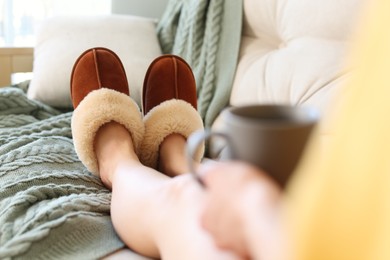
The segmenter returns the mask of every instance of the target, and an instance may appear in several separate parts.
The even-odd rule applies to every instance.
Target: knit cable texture
[[[0,88],[0,259],[97,259],[122,247],[122,243],[115,233],[110,220],[110,204],[111,194],[102,184],[99,179],[88,172],[79,160],[74,150],[70,125],[72,113],[61,113],[55,109],[27,98],[23,90],[15,87]]]
[[[198,110],[203,120],[206,127],[210,127],[221,110],[228,104],[237,62],[241,36],[242,16],[242,0],[170,0],[166,9],[157,27],[158,36],[162,49],[164,53],[172,53],[183,57],[190,65],[193,69],[197,85],[198,101]]]

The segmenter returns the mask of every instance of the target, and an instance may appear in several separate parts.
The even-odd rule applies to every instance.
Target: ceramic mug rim
[[[273,104],[257,104],[253,105],[236,106],[225,109],[221,114],[221,118],[225,123],[223,124],[238,124],[242,126],[250,124],[252,128],[254,124],[260,127],[280,127],[284,128],[288,126],[294,127],[295,126],[309,125],[317,123],[319,119],[319,114],[317,110],[311,107]],[[263,120],[270,116],[276,116],[274,115],[280,116],[280,120]],[[256,115],[252,116],[245,113],[254,113],[250,110],[258,112],[261,110],[264,114],[260,115]]]

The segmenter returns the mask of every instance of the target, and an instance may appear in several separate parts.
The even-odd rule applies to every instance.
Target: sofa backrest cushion
[[[316,107],[321,111],[327,108],[330,102],[337,94],[340,87],[350,74],[344,65],[344,60],[349,48],[350,39],[356,27],[355,24],[360,12],[360,6],[364,0],[244,0],[244,24],[239,61],[236,73],[230,102],[232,106],[257,103],[277,103],[297,105],[308,105]]]

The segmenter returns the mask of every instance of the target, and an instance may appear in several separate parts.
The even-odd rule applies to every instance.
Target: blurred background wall
[[[169,0],[112,0],[112,13],[117,14],[128,14],[148,17],[155,18],[160,18],[168,1]]]

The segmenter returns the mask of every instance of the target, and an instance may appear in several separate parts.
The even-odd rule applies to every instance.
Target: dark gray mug
[[[297,164],[299,160],[310,135],[319,118],[318,112],[314,109],[306,107],[299,107],[283,105],[254,105],[250,106],[232,107],[223,111],[221,115],[222,127],[221,131],[216,132],[208,130],[192,134],[188,140],[187,149],[187,155],[191,172],[201,181],[194,168],[192,157],[195,152],[203,142],[213,137],[218,136],[224,139],[227,144],[227,150],[222,157],[233,160],[239,160],[247,162],[256,166],[268,173],[283,187],[286,183]]]

